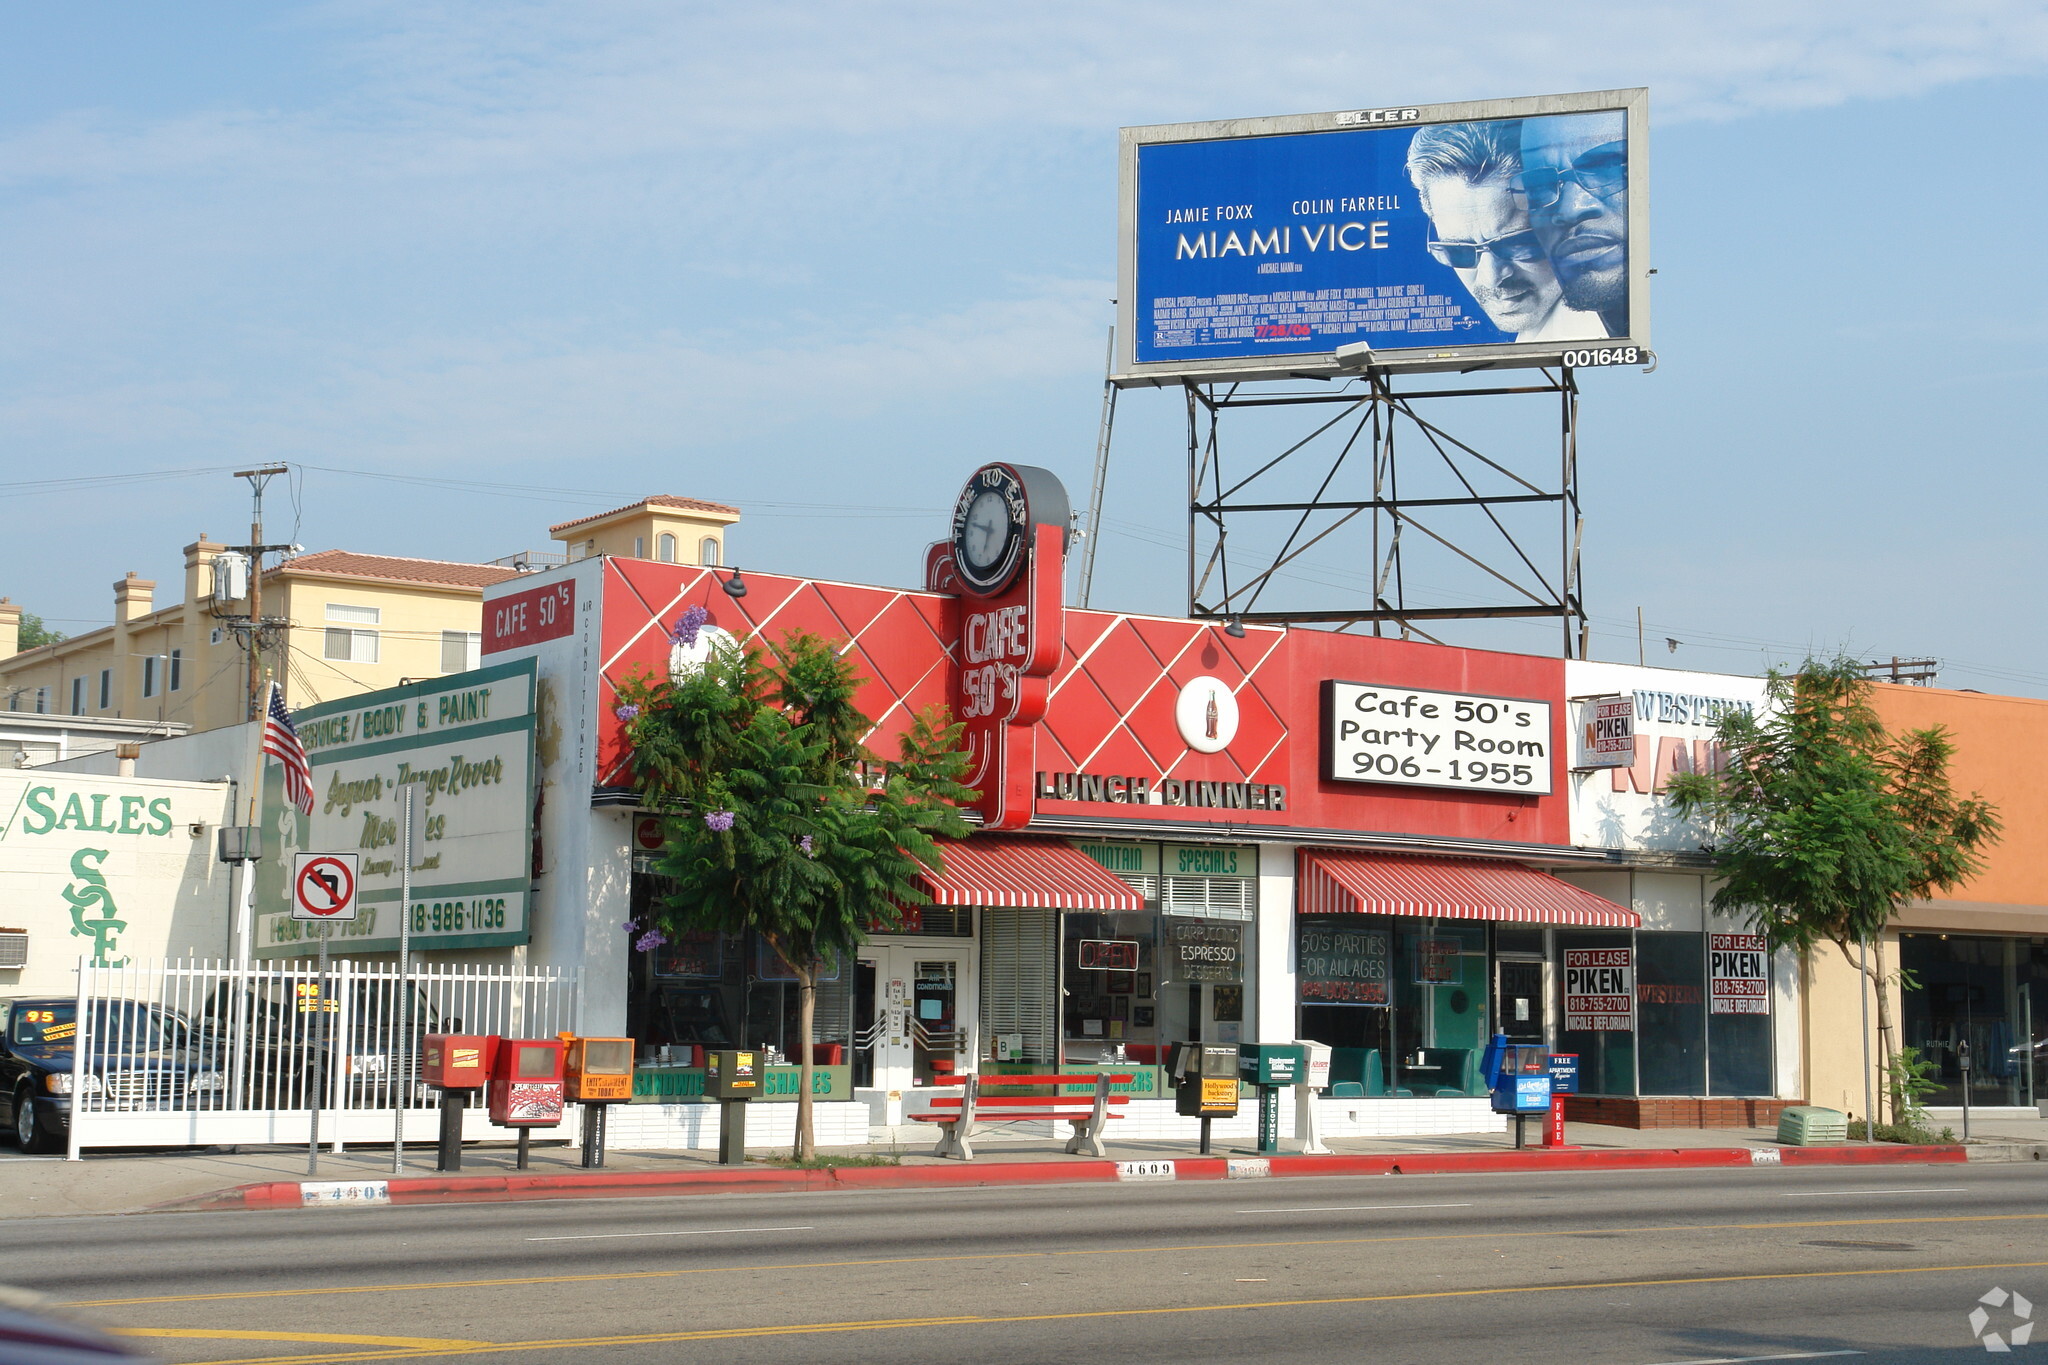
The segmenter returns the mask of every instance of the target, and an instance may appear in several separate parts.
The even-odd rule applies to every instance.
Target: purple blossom
[[[725,810],[709,812],[704,817],[705,825],[713,832],[722,833],[731,830],[735,822],[735,813]]]
[[[678,617],[671,633],[671,639],[675,644],[688,648],[695,647],[701,629],[709,621],[709,612],[701,604],[692,604]]]
[[[639,929],[639,922],[635,919],[630,919],[622,924],[622,929],[628,932],[633,932]]]
[[[665,935],[660,929],[650,929],[635,941],[635,949],[642,952],[647,952],[662,944],[668,942]]]
[[[798,840],[798,846],[806,856],[815,856],[813,846],[813,836],[805,835]]]
[[[636,705],[627,704],[616,707],[614,713],[617,719],[623,723],[631,723],[640,713],[640,708]]]

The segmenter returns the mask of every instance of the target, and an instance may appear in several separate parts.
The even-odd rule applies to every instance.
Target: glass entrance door
[[[1500,959],[1495,964],[1496,993],[1494,1016],[1496,1029],[1514,1043],[1541,1044],[1546,1042],[1546,993],[1544,989],[1544,963],[1539,960]]]
[[[945,1081],[971,1066],[972,1044],[966,977],[970,950],[963,948],[871,944],[861,950],[857,969],[855,997],[856,1030],[854,1066],[856,1086],[894,1092]]]

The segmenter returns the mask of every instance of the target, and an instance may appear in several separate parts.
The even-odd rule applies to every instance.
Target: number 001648
[[[1586,367],[1606,365],[1629,365],[1642,363],[1644,354],[1641,348],[1632,346],[1567,350],[1562,353],[1562,364],[1567,367]]]

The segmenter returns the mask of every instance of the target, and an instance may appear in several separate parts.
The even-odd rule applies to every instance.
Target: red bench
[[[933,1112],[910,1116],[916,1121],[940,1124],[944,1130],[934,1156],[972,1160],[971,1140],[982,1124],[1032,1120],[1056,1120],[1071,1123],[1074,1132],[1065,1149],[1069,1153],[1106,1157],[1100,1135],[1108,1118],[1122,1117],[1111,1108],[1129,1103],[1128,1094],[1111,1094],[1111,1085],[1132,1083],[1133,1074],[1085,1073],[1048,1075],[967,1075],[948,1082],[936,1083],[934,1088],[960,1086],[960,1094],[933,1094],[931,1102]],[[1050,1094],[989,1094],[988,1089],[1027,1087],[1054,1091]],[[1083,1095],[1059,1095],[1057,1090],[1074,1085],[1088,1085],[1090,1093]]]

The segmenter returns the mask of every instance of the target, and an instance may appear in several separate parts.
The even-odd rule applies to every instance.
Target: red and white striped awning
[[[1637,912],[1541,872],[1503,861],[1315,850],[1302,850],[1299,861],[1299,912],[1305,914],[1356,913],[1618,928],[1638,928],[1641,919]]]
[[[994,835],[978,835],[961,842],[943,845],[943,874],[923,873],[918,880],[937,905],[970,906],[1000,906],[1095,911],[1141,911],[1146,907],[1140,893],[1068,844],[1059,841]]]

